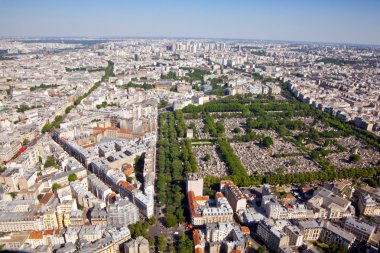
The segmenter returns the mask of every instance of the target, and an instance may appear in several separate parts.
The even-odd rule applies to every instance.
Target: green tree
[[[193,251],[193,241],[186,236],[187,235],[181,234],[179,235],[178,252],[181,253],[192,253]]]
[[[171,253],[175,253],[175,248],[174,244],[172,240],[171,239],[168,243],[168,252]]]
[[[361,158],[360,154],[352,154],[351,156],[350,154],[349,161],[351,163],[357,162],[362,159]]]
[[[271,137],[265,136],[267,137],[264,137],[261,141],[261,145],[266,148],[271,147],[269,146],[273,145],[273,141]]]
[[[52,186],[52,190],[54,191],[60,188],[62,186],[60,184],[56,183],[55,182]]]
[[[10,194],[13,200],[14,199],[15,199],[18,193],[16,192],[11,192]]]
[[[155,225],[157,221],[155,217],[154,216],[152,217],[148,220],[149,225]]]
[[[204,161],[210,161],[211,160],[211,156],[208,154],[206,154],[204,158]]]
[[[170,213],[165,217],[165,222],[166,226],[171,227],[172,227],[176,226],[177,222],[177,217],[174,215]]]
[[[148,238],[148,233],[149,223],[144,221],[138,221],[137,223],[129,225],[128,227],[131,233],[132,238],[134,239],[140,236],[142,236],[146,238]],[[154,243],[154,237],[153,239],[153,245]]]
[[[222,156],[226,162],[230,172],[230,175],[235,176],[244,177],[248,177],[248,174],[246,170],[242,164],[239,158],[237,157],[228,141],[224,140],[225,139],[218,138],[217,141],[218,143],[218,147],[220,151]]]
[[[184,214],[184,210],[183,209],[181,205],[178,209],[177,207],[176,214],[178,222],[179,223],[183,223],[185,220]]]
[[[161,235],[159,236],[158,236],[157,240],[157,244],[158,250],[159,252],[163,252],[165,250],[166,244],[166,240],[165,236]]]
[[[46,159],[45,163],[44,164],[44,168],[53,167],[57,166],[56,165],[56,163],[53,156],[48,156]]]
[[[37,197],[37,198],[39,201],[43,198],[44,194],[39,194]]]
[[[66,106],[65,112],[66,114],[70,113],[70,112],[74,107],[75,106],[71,105],[67,107]]]
[[[78,178],[76,174],[74,173],[70,174],[69,173],[68,180],[70,182],[72,182],[77,180]]]
[[[155,242],[155,241],[154,237],[150,236],[147,236],[147,240],[148,240],[150,246],[154,246]]]
[[[53,127],[49,124],[45,124],[42,129],[41,132],[44,133],[49,132],[52,128]]]

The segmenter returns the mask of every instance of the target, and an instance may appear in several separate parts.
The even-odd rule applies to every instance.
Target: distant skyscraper
[[[198,52],[197,51],[197,46],[195,45],[194,44],[191,48],[191,52],[194,53]]]

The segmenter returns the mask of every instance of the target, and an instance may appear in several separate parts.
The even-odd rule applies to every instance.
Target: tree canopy
[[[68,180],[70,182],[72,182],[77,180],[78,178],[76,174],[74,173],[70,174],[69,173]]]

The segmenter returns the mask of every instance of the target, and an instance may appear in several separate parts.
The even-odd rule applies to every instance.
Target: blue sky
[[[369,44],[380,44],[380,0],[245,0],[233,0],[229,1],[221,0],[123,0],[14,0],[0,0],[0,36],[97,36],[184,37],[231,38],[307,41],[364,43]]]

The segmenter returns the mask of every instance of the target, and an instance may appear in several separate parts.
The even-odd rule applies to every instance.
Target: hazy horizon
[[[12,0],[2,0],[3,13],[0,17],[0,38],[45,38],[49,37],[62,38],[83,38],[87,37],[98,38],[171,38],[252,40],[355,44],[368,45],[380,45],[380,14],[380,1],[372,0],[361,1],[347,0],[329,1],[325,0],[315,1],[290,0],[285,2],[280,0],[256,1],[218,1],[214,0],[206,1],[181,1],[167,0],[163,2],[153,1],[124,2],[113,0],[105,2],[96,0],[73,1],[75,0],[57,1],[38,0],[34,1]]]

